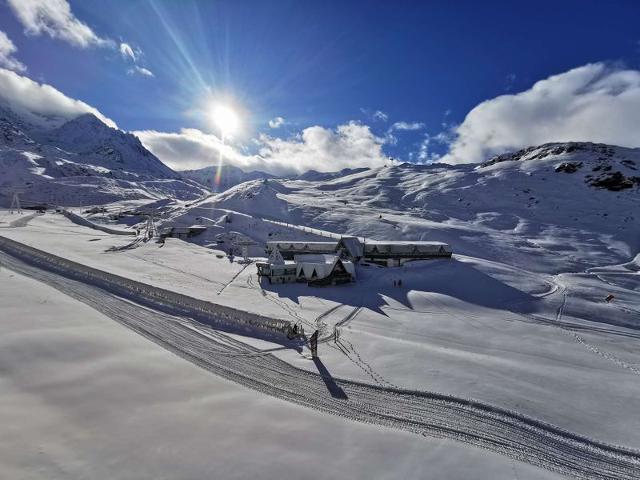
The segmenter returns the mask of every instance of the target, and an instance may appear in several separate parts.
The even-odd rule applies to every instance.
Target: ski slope
[[[16,216],[0,210],[0,235],[54,256],[149,287],[255,315],[303,325],[307,333],[321,331],[320,362],[312,361],[306,346],[293,345],[248,331],[209,329],[193,311],[160,308],[128,293],[126,301],[91,285],[70,283],[69,278],[3,256],[3,264],[58,288],[193,364],[296,408],[300,406],[393,431],[406,431],[426,435],[420,442],[441,438],[465,459],[479,451],[490,451],[499,473],[483,469],[483,478],[514,478],[521,467],[531,469],[520,476],[528,479],[545,471],[583,478],[637,478],[640,437],[636,401],[640,393],[640,270],[638,266],[640,201],[634,181],[638,151],[590,144],[555,144],[531,148],[478,166],[402,165],[291,179],[259,180],[241,184],[217,195],[189,202],[172,199],[136,203],[155,215],[161,226],[204,224],[208,231],[190,241],[140,242],[109,233],[109,229],[131,230],[142,219],[128,218],[127,223],[98,231],[55,214]],[[415,262],[400,268],[359,267],[356,284],[316,289],[301,284],[269,285],[260,282],[253,267],[226,256],[239,240],[253,240],[250,256],[261,257],[266,240],[337,238],[344,233],[370,238],[441,240],[452,244],[455,254],[450,261]],[[442,466],[448,477],[477,475],[464,460],[459,467]],[[619,170],[631,187],[598,187]],[[108,211],[119,211],[125,202],[109,204]],[[505,459],[519,460],[504,471]],[[423,463],[412,456],[410,469]],[[414,469],[405,476],[421,477]],[[100,223],[100,215],[87,217]]]
[[[478,402],[435,393],[384,388],[333,378],[320,361],[319,375],[295,368],[269,354],[183,318],[174,317],[141,307],[113,296],[106,291],[35,267],[15,258],[2,254],[2,263],[12,270],[43,282],[82,302],[187,360],[224,378],[275,397],[353,420],[401,429],[427,436],[449,438],[493,451],[556,472],[580,478],[632,479],[640,475],[640,452],[605,444],[574,434],[525,416]]]
[[[0,324],[0,420],[4,429],[0,441],[0,478],[45,478],[55,480],[74,478],[103,478],[126,480],[133,478],[179,478],[184,479],[219,478],[240,479],[248,476],[267,479],[306,476],[312,469],[319,478],[353,477],[424,478],[424,471],[446,472],[449,478],[461,480],[477,474],[498,479],[512,478],[515,472],[526,479],[545,480],[562,478],[558,475],[484,450],[443,439],[433,439],[370,424],[357,423],[270,397],[211,374],[113,321],[89,306],[48,285],[1,266],[0,271],[0,302],[3,314]],[[27,303],[31,316],[22,314]]]

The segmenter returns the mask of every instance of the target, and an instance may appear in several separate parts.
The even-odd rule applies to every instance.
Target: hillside
[[[254,218],[297,224],[347,235],[357,235],[375,239],[415,239],[444,241],[452,244],[456,252],[525,265],[542,271],[581,270],[596,265],[626,261],[640,251],[640,202],[638,176],[640,165],[640,150],[585,143],[544,145],[497,157],[481,165],[452,166],[444,164],[423,165],[405,164],[362,170],[342,176],[321,177],[317,180],[277,179],[247,182],[190,207],[178,208],[168,221],[182,223],[209,222],[223,228],[240,228],[240,225],[220,225],[218,214],[226,210],[244,213]],[[274,227],[258,229],[254,226],[241,232],[262,243]],[[282,235],[295,235],[290,230]]]
[[[137,137],[106,125],[92,114],[86,114],[65,122],[30,122],[28,117],[18,115],[6,107],[0,107],[0,204],[8,204],[13,191],[20,190],[26,202],[45,202],[68,205],[99,204],[127,199],[156,199],[167,197],[194,199],[206,193],[206,189],[192,181],[183,179],[142,146]]]
[[[184,178],[194,181],[212,191],[221,192],[226,190],[238,184],[253,180],[269,178],[275,178],[275,176],[264,172],[257,171],[245,172],[240,168],[229,165],[223,165],[220,169],[218,182],[215,181],[218,174],[218,166],[208,166],[200,169],[180,171],[180,175]]]

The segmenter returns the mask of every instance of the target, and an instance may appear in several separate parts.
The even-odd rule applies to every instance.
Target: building
[[[186,227],[181,227],[177,226],[169,227],[164,228],[160,233],[160,238],[165,238],[169,237],[182,239],[191,238],[196,236],[202,233],[207,230],[207,226],[197,225],[194,225]]]
[[[342,259],[336,255],[324,254],[304,254],[295,256],[294,261],[296,268],[296,277],[298,281],[305,281],[314,286],[333,285],[351,282],[355,280],[356,273],[354,264],[350,260]]]
[[[336,251],[341,257],[350,259],[357,262],[357,261],[361,260],[364,254],[364,241],[362,241],[356,237],[342,237],[339,241],[336,246]]]
[[[267,279],[270,284],[288,283],[293,283],[297,281],[297,274],[296,276],[297,268],[295,263],[284,264],[272,264],[265,262],[257,262],[258,276],[267,278]]]
[[[293,260],[295,255],[300,254],[335,254],[338,243],[337,241],[268,241],[266,250],[269,255],[275,250],[278,250],[285,260]]]
[[[449,244],[441,242],[415,241],[367,241],[363,246],[363,260],[391,267],[400,265],[413,260],[440,258],[450,258],[452,255],[452,250]]]
[[[333,285],[351,282],[355,280],[355,267],[353,262],[341,258],[334,254],[309,254],[295,255],[294,261],[285,261],[276,249],[267,262],[257,262],[258,276],[267,278],[270,284],[305,282],[309,285],[316,286]]]
[[[325,255],[337,255],[341,258],[349,260],[353,262],[366,261],[387,266],[398,266],[413,260],[451,257],[452,251],[450,245],[442,242],[420,241],[388,241],[366,240],[355,237],[343,237],[338,241],[309,242],[287,241],[271,241],[267,243],[267,252],[270,254],[278,249],[284,259],[293,260],[296,255],[316,254]]]
[[[439,258],[451,258],[452,250],[448,244],[441,242],[415,241],[368,241],[355,237],[343,237],[338,241],[310,242],[288,241],[267,241],[268,262],[257,262],[258,276],[268,278],[269,283],[281,283],[306,282],[310,285],[333,285],[355,281],[356,276],[355,263],[363,261],[391,267],[400,266],[408,261]]]

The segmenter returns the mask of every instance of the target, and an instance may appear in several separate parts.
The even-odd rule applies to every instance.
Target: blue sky
[[[378,139],[383,153],[403,160],[424,161],[447,152],[457,127],[471,110],[485,100],[529,90],[535,82],[596,62],[611,70],[637,71],[640,63],[640,2],[634,1],[439,2],[325,1],[221,1],[70,1],[71,15],[111,46],[94,42],[83,46],[43,30],[34,34],[10,2],[0,4],[0,28],[16,46],[14,57],[27,68],[20,74],[55,88],[94,107],[128,131],[179,132],[183,129],[195,129],[205,134],[217,134],[205,114],[212,101],[222,101],[239,111],[243,128],[231,139],[239,154],[252,154],[260,150],[260,134],[285,140],[314,125],[331,130],[354,121],[366,126]],[[285,120],[279,128],[271,128],[268,121],[280,116]],[[133,57],[121,53],[119,45],[125,43],[133,49]],[[429,158],[425,153],[425,139],[429,139]],[[23,4],[41,3],[35,0],[23,0]],[[143,68],[154,76],[141,74]]]

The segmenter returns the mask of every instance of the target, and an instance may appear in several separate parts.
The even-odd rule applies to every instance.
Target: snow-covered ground
[[[640,293],[626,287],[603,284],[599,276],[608,275],[606,268],[592,274],[545,275],[474,257],[457,256],[452,260],[418,262],[399,269],[360,268],[358,282],[344,287],[313,289],[300,284],[259,287],[254,268],[231,262],[217,252],[171,238],[163,247],[151,241],[131,250],[107,251],[131,241],[72,223],[60,214],[35,215],[24,226],[0,229],[0,234],[67,258],[111,272],[207,300],[289,320],[301,320],[309,332],[319,316],[327,334],[340,322],[340,343],[327,342],[320,346],[323,361],[333,376],[393,387],[435,391],[473,399],[515,410],[587,436],[615,444],[638,445],[634,400],[640,392],[638,379],[640,356],[635,346],[637,332],[619,325],[634,325],[640,300]],[[273,354],[298,367],[312,371],[318,370],[306,351],[282,349]],[[275,347],[261,339],[242,339],[264,350]],[[7,228],[17,217],[4,213],[0,219]],[[614,291],[616,301],[605,303],[601,292]],[[391,285],[395,277],[404,279],[402,289]],[[626,269],[616,275],[637,273]]]
[[[42,283],[5,269],[0,270],[2,317],[0,325],[0,423],[4,426],[0,441],[0,477],[9,479],[130,478],[297,478],[312,474],[318,478],[438,478],[443,471],[449,479],[463,479],[472,477],[549,479],[561,477],[504,457],[447,440],[419,437],[410,433],[347,421],[254,392],[211,374],[183,360],[121,326],[86,305]],[[23,313],[28,303],[29,315]]]
[[[542,146],[481,166],[397,166],[303,179],[247,182],[213,197],[191,203],[169,200],[146,205],[164,226],[202,224],[209,230],[188,242],[170,238],[163,244],[110,234],[79,225],[59,214],[17,216],[0,210],[0,235],[88,266],[213,303],[302,324],[308,333],[319,327],[325,340],[320,346],[321,366],[311,360],[307,349],[291,348],[259,338],[227,333],[224,342],[255,361],[228,361],[239,369],[254,364],[257,370],[237,382],[255,389],[255,376],[261,367],[270,370],[329,374],[350,397],[360,398],[361,405],[378,405],[374,393],[346,380],[360,381],[396,396],[401,391],[437,392],[479,402],[555,425],[590,440],[640,449],[640,424],[636,401],[640,393],[640,229],[640,202],[635,185],[614,191],[593,186],[615,170],[632,179],[638,157],[636,150],[580,144],[576,146]],[[499,457],[455,444],[409,437],[300,409],[300,404],[370,422],[334,400],[324,403],[336,385],[318,383],[317,375],[295,387],[314,395],[288,398],[275,387],[280,377],[272,378],[269,394],[292,403],[261,397],[217,379],[141,339],[93,312],[103,327],[118,330],[126,341],[143,343],[159,357],[171,358],[186,383],[192,370],[199,379],[191,398],[206,403],[197,393],[221,382],[250,409],[255,401],[294,412],[295,424],[321,425],[323,441],[349,446],[349,450],[302,441],[296,453],[256,445],[262,430],[248,441],[240,433],[233,437],[237,444],[287,458],[289,464],[314,466],[315,447],[330,459],[338,449],[343,459],[326,476],[349,476],[346,464],[360,463],[353,476],[424,477],[424,464],[439,478],[534,478],[540,472]],[[455,254],[451,260],[415,262],[400,268],[359,267],[356,284],[315,289],[302,284],[270,285],[259,283],[254,264],[245,265],[225,255],[241,239],[256,242],[249,253],[260,256],[266,240],[289,238],[320,239],[342,233],[376,238],[439,240],[452,244]],[[373,468],[381,458],[359,463],[377,448],[392,449],[401,446],[404,470]],[[250,415],[246,418],[264,428],[273,428],[286,437],[304,431],[271,420],[283,418],[275,413],[269,423]],[[155,402],[169,402],[182,412],[181,395],[161,390]],[[215,355],[201,352],[204,357],[191,361],[211,370]],[[422,415],[393,405],[403,419],[396,427],[407,428],[405,415]],[[148,332],[144,335],[185,354],[169,340]],[[123,347],[93,338],[97,350]],[[128,355],[136,373],[146,374],[135,354]],[[183,432],[202,412],[192,418],[181,417]],[[444,453],[438,463],[422,450]],[[149,390],[171,388],[155,381]],[[237,470],[239,478],[260,470]],[[193,464],[210,468],[212,463],[199,459]],[[185,343],[194,350],[203,337]],[[394,446],[379,443],[369,429]],[[288,476],[274,468],[266,476]],[[529,448],[543,437],[522,442]],[[338,343],[330,338],[335,327],[339,333]],[[192,439],[178,441],[186,451]],[[362,458],[353,443],[368,451]],[[213,347],[219,333],[209,332]],[[106,386],[91,384],[93,394]],[[190,331],[200,332],[198,324],[189,324]],[[317,406],[308,399],[318,394]],[[473,428],[463,422],[460,431]],[[158,413],[171,408],[160,404]],[[121,397],[123,405],[135,400]],[[402,278],[402,288],[392,285]],[[524,454],[524,462],[536,463]]]

